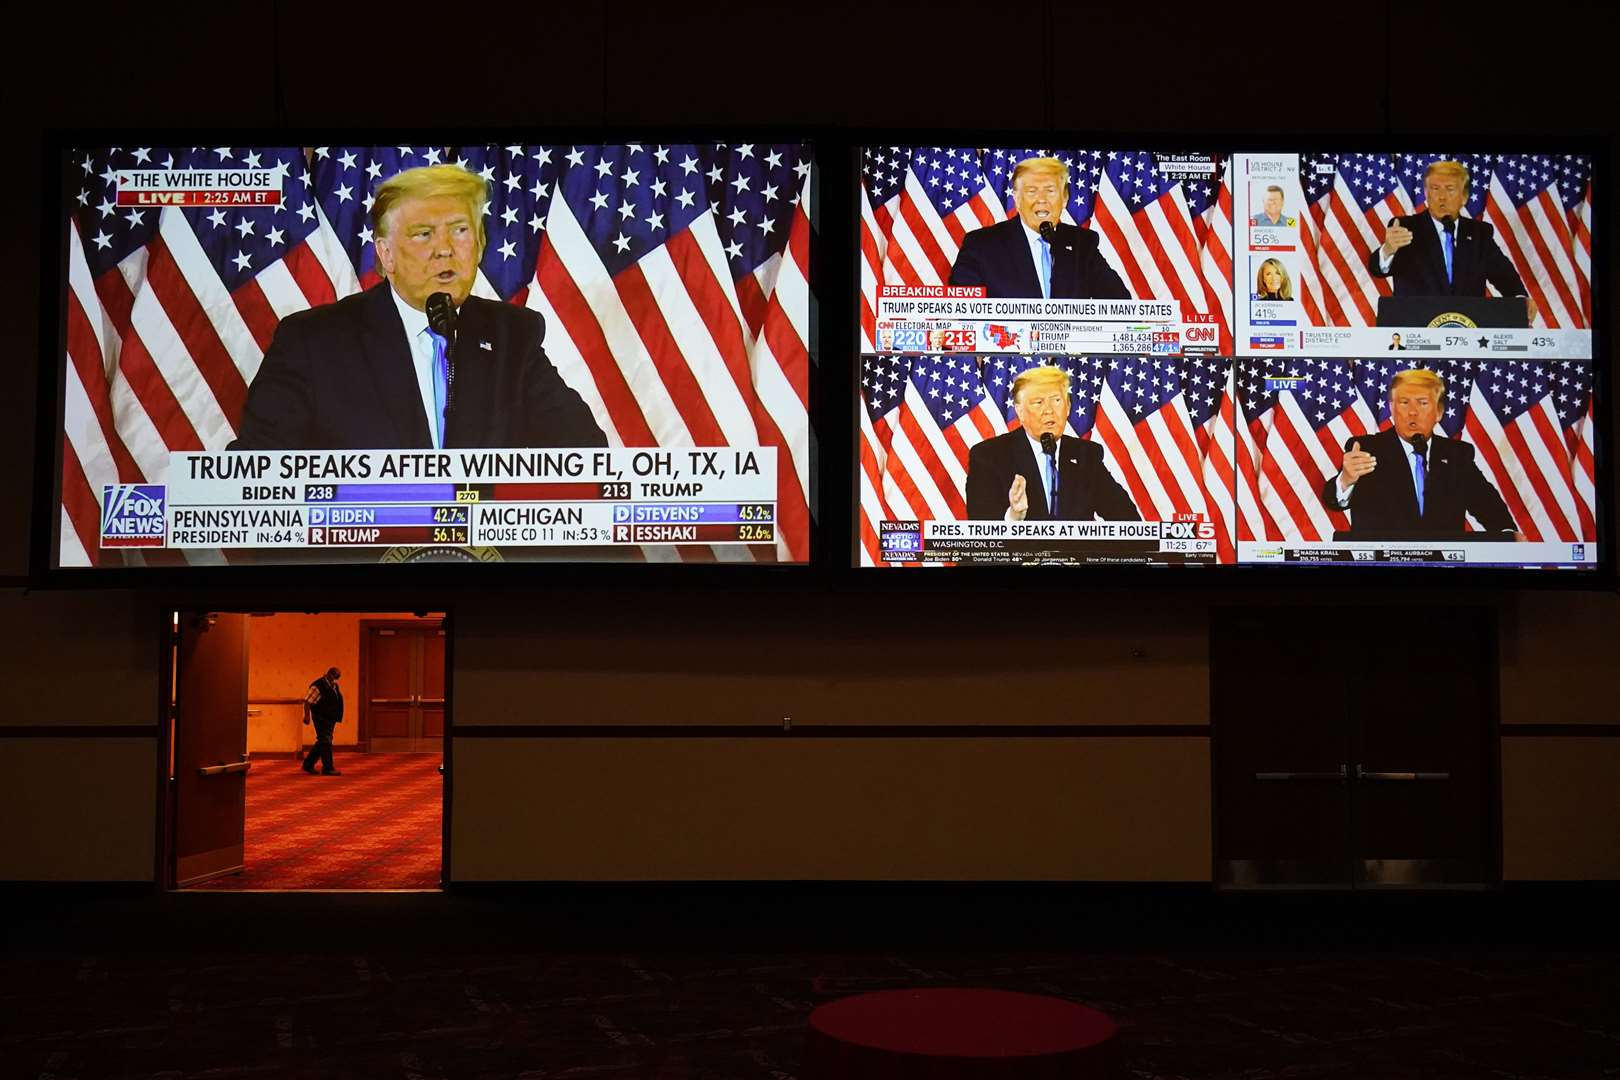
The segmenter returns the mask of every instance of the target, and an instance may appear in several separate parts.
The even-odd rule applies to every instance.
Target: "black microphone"
[[[1043,432],[1039,438],[1040,445],[1044,453],[1049,456],[1054,456],[1057,450],[1058,440],[1051,432]]]
[[[1410,436],[1408,440],[1418,454],[1421,456],[1426,454],[1428,442],[1427,438],[1420,432],[1415,432]]]
[[[1041,238],[1054,248],[1057,246],[1057,224],[1050,220],[1041,221],[1038,231]],[[1064,250],[1072,252],[1074,256],[1076,275],[1079,276],[1080,267],[1079,262],[1079,249],[1072,245],[1067,245]]]
[[[448,425],[448,416],[453,406],[456,365],[456,333],[457,313],[453,300],[447,292],[435,292],[428,297],[425,308],[430,328],[446,341],[447,382],[445,411]]]
[[[455,335],[456,311],[453,301],[449,294],[444,292],[436,292],[428,297],[425,309],[430,326],[434,331],[449,340]]]
[[[1439,222],[1446,233],[1455,237],[1455,232],[1456,218],[1452,215],[1446,215],[1439,218]]]

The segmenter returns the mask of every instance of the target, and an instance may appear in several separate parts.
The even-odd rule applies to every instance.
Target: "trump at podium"
[[[1323,483],[1319,496],[1326,509],[1350,511],[1351,529],[1339,539],[1446,539],[1464,534],[1469,515],[1485,530],[1478,539],[1518,539],[1516,522],[1499,493],[1479,468],[1473,444],[1433,434],[1444,411],[1445,382],[1431,370],[1413,369],[1395,373],[1389,386],[1390,428],[1347,440],[1341,470]]]
[[[989,298],[1071,298],[1131,299],[1126,285],[1101,253],[1097,233],[1059,220],[1068,198],[1068,166],[1058,158],[1034,157],[1018,162],[1011,178],[1018,216],[965,234],[947,283],[953,286],[983,286]]]
[[[1371,275],[1391,278],[1394,295],[1432,297],[1455,296],[1485,297],[1488,284],[1504,297],[1524,297],[1529,323],[1534,321],[1536,310],[1516,269],[1496,241],[1493,227],[1487,222],[1460,216],[1469,199],[1470,176],[1467,167],[1457,161],[1435,161],[1426,168],[1424,180],[1425,210],[1391,220],[1381,245],[1370,252],[1367,264]]]

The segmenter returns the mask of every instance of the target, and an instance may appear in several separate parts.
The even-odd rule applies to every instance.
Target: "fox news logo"
[[[101,547],[163,547],[166,539],[165,485],[119,485],[103,486]]]

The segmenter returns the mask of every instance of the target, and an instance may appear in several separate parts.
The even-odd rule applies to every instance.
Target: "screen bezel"
[[[699,577],[725,579],[741,573],[800,574],[841,551],[817,513],[821,472],[815,459],[822,417],[833,403],[819,375],[826,363],[818,353],[826,339],[818,324],[819,267],[825,260],[820,204],[828,175],[811,126],[705,125],[684,126],[568,125],[517,127],[506,125],[461,129],[380,127],[372,130],[306,128],[297,130],[168,128],[142,129],[138,136],[157,145],[415,145],[605,143],[801,142],[808,146],[813,169],[807,350],[810,356],[809,403],[809,556],[805,562],[668,563],[639,561],[439,562],[384,564],[368,562],[156,566],[64,567],[56,565],[64,433],[68,234],[63,222],[68,208],[62,179],[72,147],[128,145],[131,130],[61,129],[47,132],[42,143],[41,298],[29,581],[35,588],[260,587],[296,582],[322,587],[447,586],[507,587],[517,581],[536,582],[637,580],[650,583]]]

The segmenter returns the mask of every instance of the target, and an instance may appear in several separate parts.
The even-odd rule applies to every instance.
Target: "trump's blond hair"
[[[1062,368],[1050,365],[1030,367],[1019,373],[1014,379],[1011,390],[1011,397],[1015,403],[1020,401],[1020,396],[1024,390],[1033,386],[1044,386],[1049,385],[1061,388],[1066,398],[1069,393],[1069,373]]]
[[[1451,160],[1441,160],[1430,163],[1426,168],[1424,174],[1425,183],[1434,174],[1459,178],[1464,189],[1468,189],[1470,185],[1470,174],[1468,168],[1459,161]]]
[[[489,197],[487,183],[482,177],[458,165],[440,164],[407,169],[395,174],[377,188],[370,214],[375,234],[391,239],[392,227],[391,213],[404,200],[449,197],[465,202],[473,222],[479,254],[485,246],[484,209]]]
[[[1389,387],[1389,398],[1393,401],[1397,391],[1402,385],[1410,385],[1416,388],[1429,391],[1434,397],[1437,405],[1443,405],[1446,389],[1444,380],[1433,371],[1419,368],[1405,370],[1397,373],[1392,377]]]
[[[1018,162],[1014,169],[1011,179],[1012,186],[1016,187],[1021,176],[1026,173],[1056,174],[1060,179],[1065,190],[1069,183],[1069,167],[1065,162],[1054,157],[1037,157],[1026,158]]]

